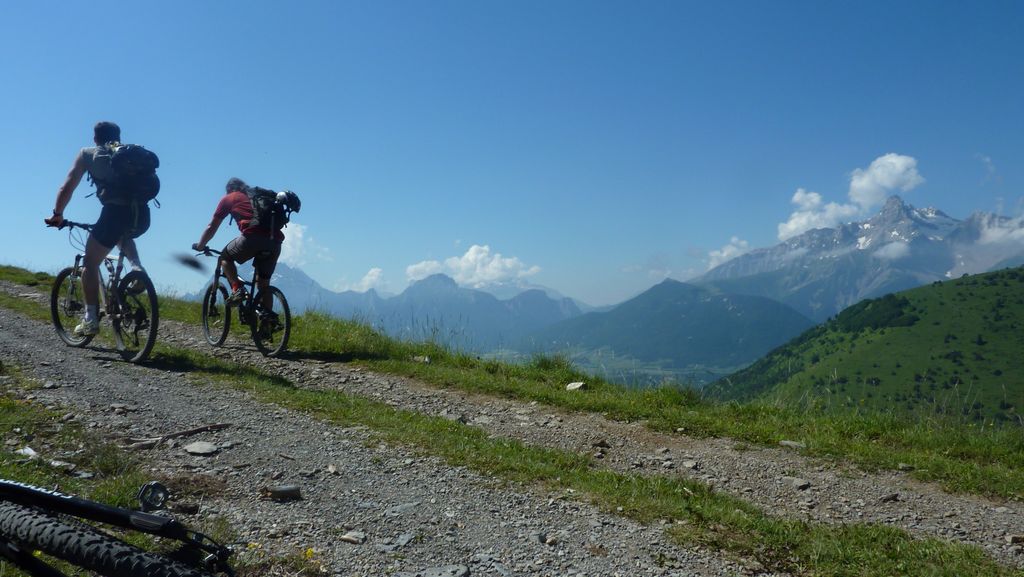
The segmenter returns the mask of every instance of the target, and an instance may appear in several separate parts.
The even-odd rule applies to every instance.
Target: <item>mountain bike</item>
[[[232,320],[232,308],[237,308],[239,321],[243,324],[248,325],[255,345],[266,356],[277,356],[285,350],[290,336],[291,324],[290,308],[283,292],[273,286],[268,286],[271,296],[271,308],[264,307],[264,296],[262,291],[255,292],[259,285],[259,272],[254,268],[252,280],[247,281],[239,277],[246,290],[245,300],[237,305],[230,305],[225,302],[230,294],[219,259],[210,285],[204,293],[202,304],[202,325],[205,337],[208,343],[214,346],[220,346],[224,343],[229,332]],[[220,256],[222,252],[207,248],[202,254],[206,256]]]
[[[135,363],[146,360],[156,342],[159,318],[157,296],[152,281],[144,271],[133,270],[122,276],[125,256],[119,252],[116,259],[109,256],[104,259],[99,274],[100,317],[106,316],[111,319],[116,347],[125,360]],[[82,274],[84,270],[84,253],[85,241],[75,233],[76,228],[90,232],[94,226],[64,220],[58,229],[68,228],[72,246],[81,251],[75,257],[74,265],[59,271],[52,288],[50,305],[52,322],[60,339],[71,347],[83,347],[93,339],[93,335],[74,335],[73,330],[76,323],[81,321],[85,308]],[[102,277],[105,269],[107,280]]]
[[[208,577],[214,573],[235,575],[228,562],[232,550],[170,517],[149,513],[162,507],[169,495],[166,488],[155,482],[146,483],[139,491],[140,510],[129,510],[5,479],[0,479],[0,559],[5,559],[33,576],[46,577],[63,577],[63,573],[36,555],[40,552],[107,577]],[[173,553],[174,559],[136,547],[78,519],[88,520],[181,542],[181,549]]]

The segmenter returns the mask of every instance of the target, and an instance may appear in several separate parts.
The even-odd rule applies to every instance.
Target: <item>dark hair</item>
[[[235,177],[231,177],[227,182],[225,188],[226,192],[239,191],[244,191],[247,187],[246,183],[240,179]]]
[[[100,121],[94,127],[94,142],[98,145],[102,145],[111,142],[120,142],[120,129],[118,125],[112,122],[106,121]]]

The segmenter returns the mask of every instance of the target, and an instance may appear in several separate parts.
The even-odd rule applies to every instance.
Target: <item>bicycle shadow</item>
[[[255,378],[278,386],[294,387],[293,383],[285,377],[268,374],[259,368],[236,360],[190,354],[188,351],[174,351],[163,350],[155,352],[144,364],[149,368],[167,372],[188,373],[213,377],[222,377],[234,380],[240,378]]]

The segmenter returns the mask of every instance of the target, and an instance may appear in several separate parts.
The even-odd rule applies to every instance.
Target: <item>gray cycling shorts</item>
[[[268,237],[243,235],[236,238],[227,244],[223,250],[223,256],[227,256],[237,263],[244,263],[254,258],[253,265],[260,277],[269,280],[273,275],[281,250],[281,242]]]

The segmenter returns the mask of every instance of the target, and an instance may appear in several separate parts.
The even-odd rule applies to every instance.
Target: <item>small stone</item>
[[[332,475],[337,475],[338,473],[338,468],[333,464],[329,464],[327,468],[328,473]]]
[[[30,447],[27,446],[17,450],[16,449],[15,454],[22,456],[28,457],[30,459],[35,459],[39,457],[38,453]]]
[[[450,565],[448,566],[427,568],[422,572],[423,577],[469,577],[470,571],[468,567],[461,565]]]
[[[913,465],[905,463],[899,463],[896,468],[900,471],[907,472],[912,471],[916,468]]]
[[[694,470],[698,469],[699,465],[697,461],[693,460],[686,460],[682,462],[682,466],[687,469]]]
[[[400,516],[405,514],[411,511],[421,504],[417,501],[398,505],[390,508],[384,513],[389,516]]]
[[[786,440],[779,441],[779,445],[788,448],[800,450],[801,449],[805,449],[806,445],[803,443],[794,441]]]
[[[43,386],[44,389],[54,389],[59,388],[59,385],[58,385],[52,381],[46,381],[44,385]]]
[[[340,537],[340,540],[343,542],[357,545],[362,544],[366,541],[366,534],[361,531],[349,531]]]
[[[216,454],[220,449],[217,445],[204,441],[198,441],[187,445],[183,448],[187,453],[195,455],[206,456]]]
[[[282,502],[302,499],[301,488],[297,485],[289,484],[265,487],[261,491],[263,496],[273,500]]]
[[[577,391],[582,390],[586,388],[585,382],[573,382],[566,385],[566,391]]]
[[[886,503],[895,502],[899,501],[899,493],[888,493],[879,498],[879,503]]]
[[[430,364],[431,360],[429,356],[414,356],[413,359],[414,362],[425,364]]]
[[[1024,543],[1024,535],[1015,534],[1006,536],[1006,541],[1008,544],[1015,545]]]
[[[782,478],[784,482],[788,484],[792,487],[797,490],[806,490],[810,488],[811,484],[808,480],[796,477],[787,477]]]

